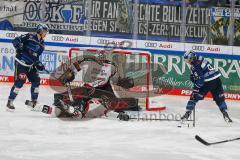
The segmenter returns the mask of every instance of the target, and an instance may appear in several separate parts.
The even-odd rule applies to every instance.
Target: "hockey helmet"
[[[37,27],[37,33],[42,33],[40,32],[44,31],[48,32],[49,30],[48,26],[46,24],[40,23]]]
[[[190,63],[198,59],[198,57],[196,53],[192,50],[185,52],[183,58],[184,56],[184,60],[186,63]]]

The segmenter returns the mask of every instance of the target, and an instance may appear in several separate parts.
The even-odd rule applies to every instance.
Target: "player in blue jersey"
[[[212,95],[214,100],[222,113],[225,121],[228,122],[232,122],[232,121],[227,112],[227,106],[225,102],[224,92],[223,89],[221,80],[219,77],[221,76],[220,72],[216,71],[211,65],[208,61],[201,56],[197,55],[194,51],[189,51],[184,54],[184,58],[185,62],[191,65],[191,69],[190,67],[191,72],[190,79],[193,83],[194,84],[193,91],[188,102],[186,107],[187,111],[181,119],[183,120],[187,120],[191,114],[196,104],[199,100],[203,100],[207,93],[211,92]]]
[[[37,30],[35,34],[31,33],[25,34],[15,38],[12,42],[16,50],[15,64],[14,83],[13,87],[11,89],[7,104],[7,108],[11,110],[14,110],[15,108],[13,104],[14,99],[15,99],[18,94],[19,90],[21,89],[27,78],[32,83],[31,88],[31,98],[34,103],[36,103],[37,102],[40,82],[40,78],[38,72],[39,71],[43,71],[45,68],[43,64],[38,60],[40,56],[44,50],[45,46],[44,45],[44,39],[46,35],[48,32],[48,27],[44,24],[40,24],[37,26]]]

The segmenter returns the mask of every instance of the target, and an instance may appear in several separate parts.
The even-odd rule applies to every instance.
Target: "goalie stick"
[[[196,140],[203,144],[207,146],[218,144],[229,142],[237,140],[240,140],[240,137],[226,140],[214,142],[211,143],[206,141],[199,136],[197,134],[195,137]]]

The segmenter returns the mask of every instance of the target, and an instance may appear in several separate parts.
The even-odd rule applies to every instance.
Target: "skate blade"
[[[42,112],[38,110],[36,110],[38,109],[31,108],[31,111],[36,112]]]
[[[233,121],[229,121],[228,119],[224,119],[225,122],[230,125],[233,124]]]
[[[31,111],[36,112],[41,112],[42,105],[41,104],[37,104],[33,107],[28,105],[27,106]]]
[[[180,120],[177,126],[179,128],[185,127],[190,128],[191,126],[191,124],[186,120]]]
[[[6,111],[10,112],[14,112],[16,110],[14,109],[7,108]]]

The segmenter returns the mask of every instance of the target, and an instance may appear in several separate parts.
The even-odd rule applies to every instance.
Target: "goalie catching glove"
[[[58,80],[64,85],[71,82],[75,79],[75,75],[73,71],[69,68],[64,72],[64,74],[59,77]]]
[[[75,79],[75,74],[81,70],[80,66],[79,61],[74,62],[58,79],[63,85],[64,85],[71,82]]]

